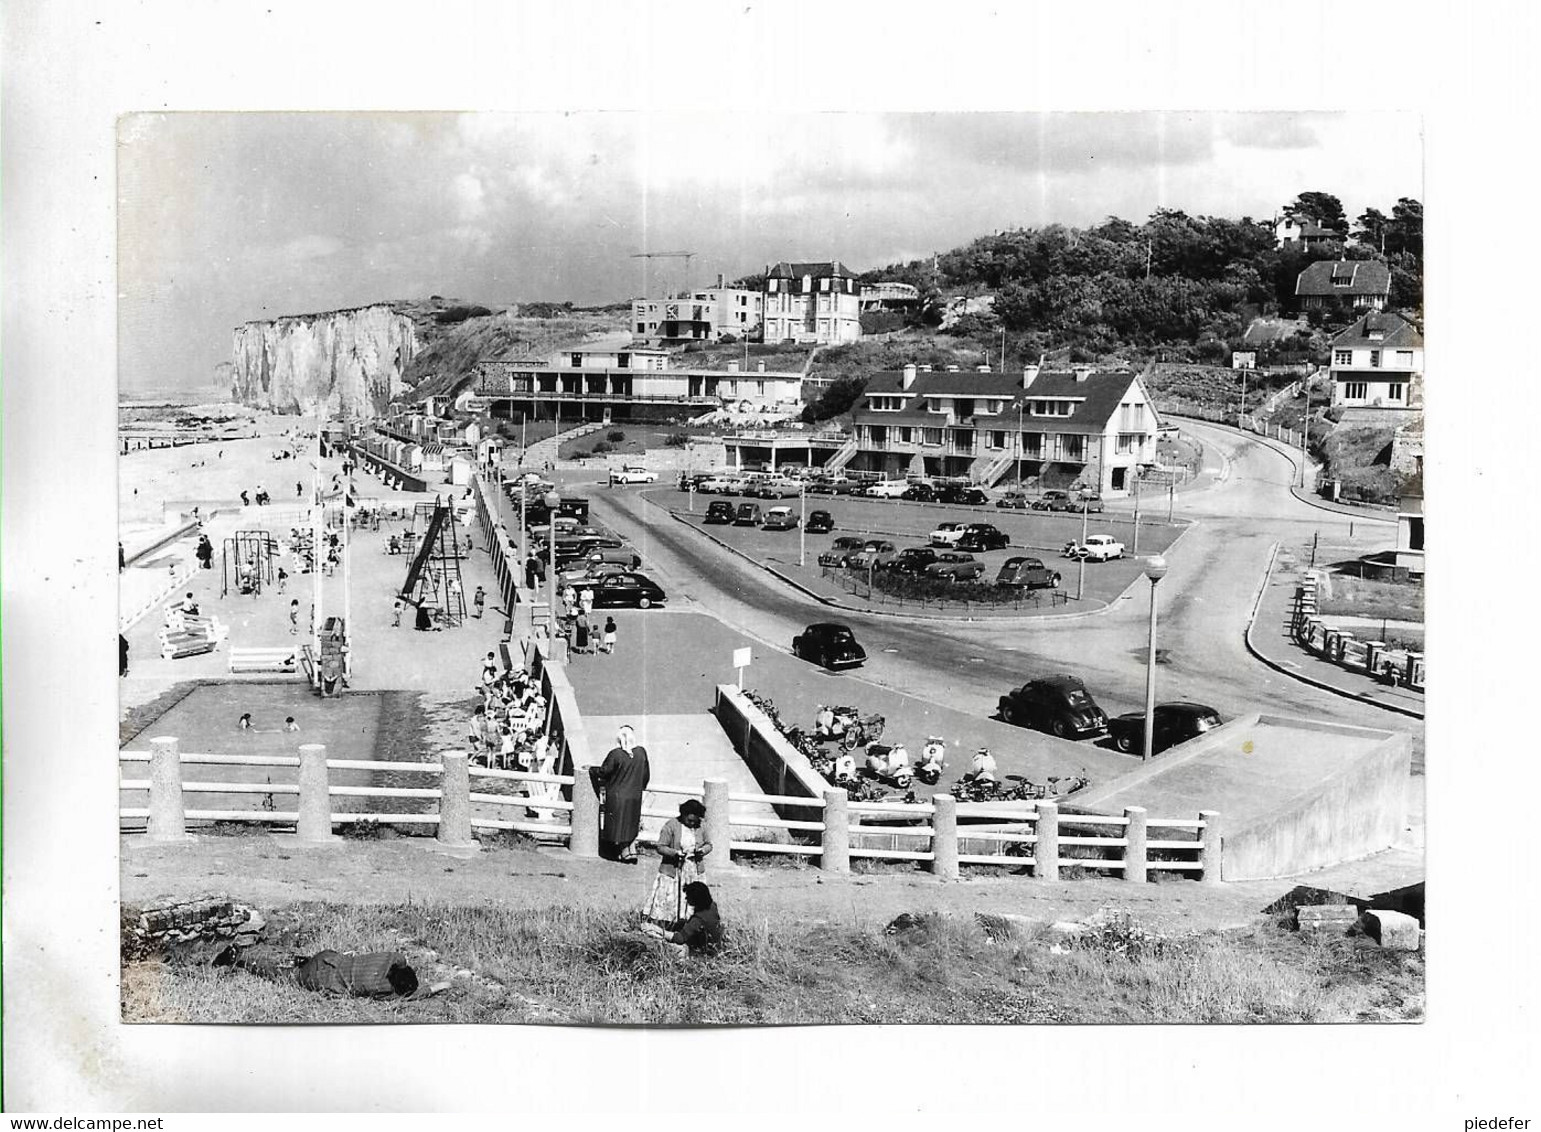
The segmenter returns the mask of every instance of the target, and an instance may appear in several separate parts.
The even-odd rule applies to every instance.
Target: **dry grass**
[[[873,927],[740,921],[730,925],[726,948],[716,958],[682,957],[634,932],[634,919],[560,908],[536,911],[409,904],[360,908],[306,903],[285,911],[314,930],[316,940],[341,950],[404,949],[427,984],[462,970],[449,991],[418,1001],[369,1001],[329,997],[233,971],[136,963],[124,967],[125,1021],[252,1022],[413,1022],[675,1024],[1146,1022],[1303,1022],[1418,1020],[1423,1012],[1423,956],[1383,952],[1361,939],[1312,940],[1271,925],[1163,940],[1126,923],[1103,932],[1087,946],[1058,947],[1042,932],[1020,932],[995,943],[974,918],[922,913],[913,926],[891,937]]]

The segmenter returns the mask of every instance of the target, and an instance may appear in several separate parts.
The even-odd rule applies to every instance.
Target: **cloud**
[[[314,234],[310,234],[291,239],[270,249],[258,249],[259,256],[281,264],[301,263],[330,257],[337,254],[343,247],[342,241],[333,236]]]
[[[1223,116],[1220,120],[1220,132],[1225,141],[1236,147],[1254,149],[1295,149],[1312,148],[1320,144],[1320,136],[1316,121],[1320,116],[1289,112],[1258,112]]]
[[[909,147],[915,160],[964,170],[982,167],[1019,172],[1071,172],[1081,169],[1196,164],[1212,157],[1215,139],[1208,115],[1173,113],[985,113],[909,114],[884,116],[886,127]]]
[[[474,173],[462,172],[455,177],[452,186],[452,192],[458,207],[459,216],[466,221],[475,220],[483,214],[486,208],[485,199],[486,194],[482,182]]]

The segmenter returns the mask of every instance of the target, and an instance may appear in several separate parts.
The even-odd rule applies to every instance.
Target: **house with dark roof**
[[[1109,496],[1129,492],[1141,466],[1155,464],[1158,417],[1138,374],[1128,370],[1096,371],[1091,366],[1052,372],[1032,366],[1019,373],[977,371],[935,371],[912,365],[874,375],[853,410],[856,449],[847,467],[892,477],[909,476],[965,479],[986,487],[1005,481],[1033,482],[1040,487],[1084,486]]]
[[[1295,293],[1302,309],[1322,308],[1329,300],[1346,299],[1356,309],[1384,310],[1390,292],[1390,271],[1387,264],[1377,261],[1341,261],[1319,261],[1310,265],[1298,275]]]
[[[812,344],[835,344],[854,341],[861,337],[860,314],[860,286],[853,271],[838,261],[818,262],[780,262],[766,267],[763,294],[764,342],[791,341]]]
[[[1322,226],[1315,217],[1298,216],[1286,216],[1275,221],[1275,234],[1278,247],[1308,250],[1343,240],[1343,235],[1335,230]]]
[[[1332,407],[1398,414],[1391,419],[1410,418],[1422,409],[1423,375],[1423,339],[1416,324],[1394,312],[1370,311],[1333,339],[1330,370],[1332,382]]]

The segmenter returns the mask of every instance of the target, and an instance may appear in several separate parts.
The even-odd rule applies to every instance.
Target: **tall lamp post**
[[[1150,582],[1150,598],[1146,698],[1142,755],[1142,761],[1148,761],[1152,756],[1155,695],[1157,601],[1157,585],[1167,572],[1168,567],[1163,556],[1155,555],[1147,560],[1144,573]]]
[[[800,496],[801,508],[799,527],[799,567],[806,567],[806,522],[807,518],[806,499],[807,482],[805,478],[801,484]]]
[[[548,510],[547,537],[549,557],[548,602],[550,630],[554,637],[556,629],[558,584],[556,562],[556,522],[557,509],[561,501],[559,494],[555,490],[545,494],[542,499]]]

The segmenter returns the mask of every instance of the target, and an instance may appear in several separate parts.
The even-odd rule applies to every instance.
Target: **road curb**
[[[1295,671],[1271,659],[1258,649],[1253,642],[1252,635],[1263,598],[1270,583],[1279,547],[1277,542],[1272,545],[1269,562],[1258,590],[1244,633],[1244,643],[1250,654],[1271,669],[1304,684],[1324,690],[1357,703],[1365,704],[1408,717],[1424,720],[1425,714],[1410,709],[1365,697]]]

